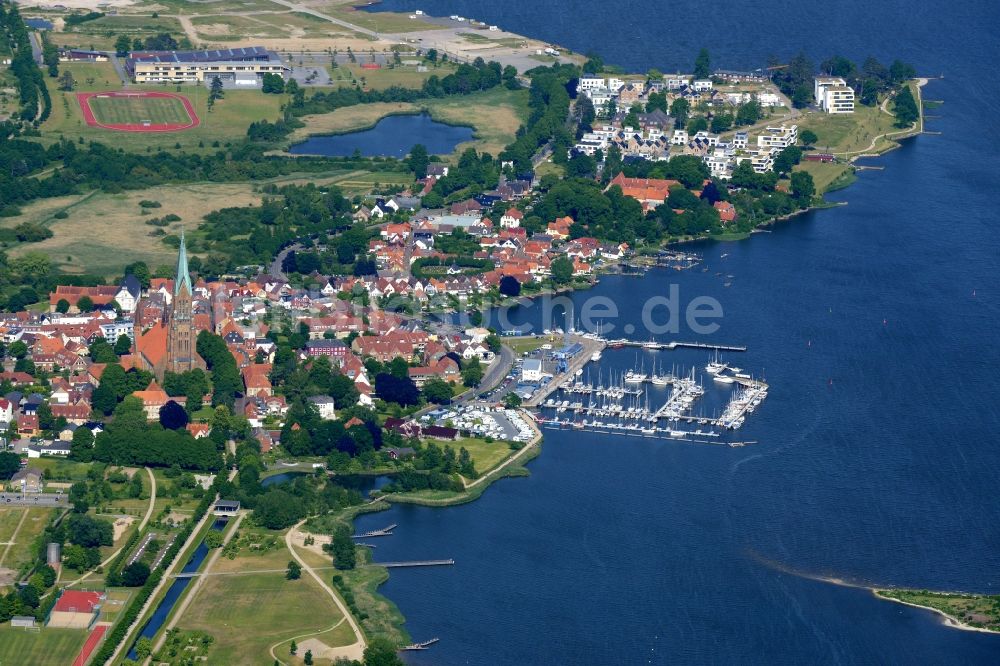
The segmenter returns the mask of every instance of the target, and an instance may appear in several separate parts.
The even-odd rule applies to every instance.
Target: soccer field
[[[90,125],[112,129],[135,131],[169,131],[186,129],[198,125],[198,119],[189,101],[184,97],[170,93],[149,92],[141,93],[110,92],[106,93],[82,93],[78,95],[85,119]]]
[[[156,125],[169,124],[188,124],[191,120],[180,99],[171,97],[125,96],[105,97],[97,96],[90,99],[89,103],[98,122],[111,125],[124,124],[139,124],[146,122]]]

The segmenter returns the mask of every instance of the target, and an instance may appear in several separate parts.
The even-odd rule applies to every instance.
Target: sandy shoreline
[[[930,611],[942,617],[945,625],[949,627],[965,631],[993,634],[1000,634],[1000,631],[996,631],[991,629],[980,627],[974,627],[965,623],[953,616],[940,609],[933,607],[905,601],[884,595],[882,592],[887,590],[876,588],[869,588],[873,595],[879,599],[889,601],[903,605]]]

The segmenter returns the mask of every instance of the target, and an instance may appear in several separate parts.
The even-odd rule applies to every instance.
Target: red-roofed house
[[[714,207],[719,213],[721,223],[724,224],[730,223],[735,221],[737,216],[734,205],[730,202],[719,201],[714,203]]]
[[[515,208],[512,207],[506,211],[500,219],[500,223],[501,227],[510,229],[511,228],[519,228],[522,220],[523,220],[524,214]]]

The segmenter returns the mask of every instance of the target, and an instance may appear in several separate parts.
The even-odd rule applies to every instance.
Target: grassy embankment
[[[1000,595],[983,595],[935,592],[924,590],[878,589],[873,591],[877,597],[932,610],[942,615],[956,627],[994,632],[1000,632]]]

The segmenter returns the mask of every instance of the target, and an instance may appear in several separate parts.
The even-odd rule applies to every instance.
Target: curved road
[[[332,599],[345,618],[354,633],[356,640],[351,645],[335,647],[335,658],[344,658],[360,661],[364,659],[364,651],[367,645],[362,630],[349,610],[334,589],[308,564],[302,558],[294,548],[292,534],[301,534],[299,528],[307,521],[304,519],[289,529],[285,536],[286,547],[304,571],[308,573]]]

